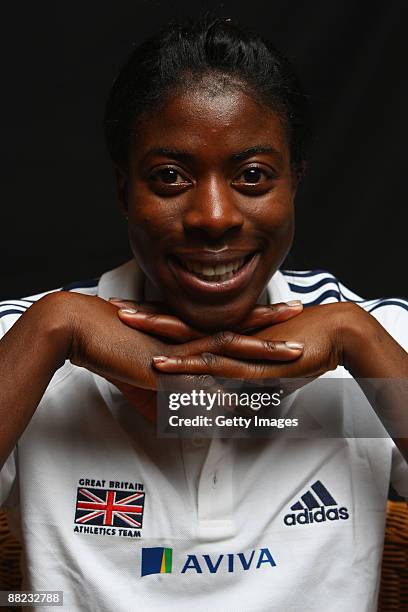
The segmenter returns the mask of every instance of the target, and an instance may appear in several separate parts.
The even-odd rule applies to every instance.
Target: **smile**
[[[191,263],[187,261],[185,263],[186,268],[191,272],[200,277],[211,282],[220,282],[231,279],[237,271],[245,264],[245,257],[226,264],[217,264],[213,265],[198,263],[200,262]]]
[[[169,257],[169,263],[171,268],[180,283],[187,288],[198,291],[208,293],[213,292],[217,293],[235,290],[243,288],[249,281],[254,271],[259,260],[260,252],[253,252],[243,257],[236,257],[227,259],[224,255],[224,261],[212,261],[206,258],[205,262],[187,258],[175,257]]]

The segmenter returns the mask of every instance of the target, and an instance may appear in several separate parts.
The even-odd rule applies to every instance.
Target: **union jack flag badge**
[[[145,497],[145,492],[133,492],[121,490],[78,487],[77,492],[75,523],[99,526],[109,526],[138,528],[142,528]]]

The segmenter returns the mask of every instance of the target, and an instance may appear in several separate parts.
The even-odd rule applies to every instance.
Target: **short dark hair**
[[[127,167],[131,132],[138,120],[159,106],[171,93],[212,72],[238,84],[259,101],[278,113],[284,121],[288,131],[292,165],[299,166],[305,160],[307,142],[309,134],[309,117],[307,100],[301,89],[299,82],[288,61],[270,42],[241,28],[231,20],[207,15],[198,20],[181,24],[172,23],[135,49],[115,80],[107,101],[105,116],[105,137],[112,160],[119,166]]]

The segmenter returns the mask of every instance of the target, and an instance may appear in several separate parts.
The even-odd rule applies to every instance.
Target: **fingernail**
[[[119,311],[120,313],[129,314],[136,314],[138,311],[136,309],[132,308],[120,308]]]
[[[290,307],[297,307],[302,305],[302,304],[301,300],[291,300],[287,302],[286,301],[286,305]]]
[[[304,348],[304,344],[302,343],[291,341],[286,341],[285,344],[289,349],[296,350],[301,350]]]
[[[164,363],[168,361],[168,358],[165,356],[154,356],[153,358],[153,362],[156,364]]]

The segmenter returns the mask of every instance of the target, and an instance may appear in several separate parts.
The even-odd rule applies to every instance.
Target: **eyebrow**
[[[173,149],[160,147],[158,148],[154,148],[148,151],[144,158],[151,156],[160,156],[173,158],[182,161],[187,161],[192,159],[193,155],[187,151],[178,149]]]
[[[267,153],[271,153],[278,157],[282,161],[282,154],[276,149],[270,145],[257,145],[243,151],[236,153],[231,156],[233,160],[244,160],[257,154]]]
[[[257,145],[231,155],[231,159],[235,161],[239,161],[247,159],[257,154],[271,153],[281,161],[283,158],[281,153],[271,145]],[[188,161],[195,157],[191,153],[185,150],[162,147],[150,149],[145,156],[145,158],[152,156],[159,156],[168,157],[182,161]]]

